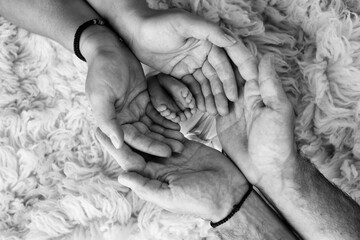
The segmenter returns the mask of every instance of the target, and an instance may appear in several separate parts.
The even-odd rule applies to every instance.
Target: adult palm
[[[162,156],[169,156],[172,151],[182,151],[182,140],[183,136],[178,132],[179,126],[161,117],[155,110],[150,103],[147,87],[144,75],[140,64],[134,56],[125,45],[119,43],[117,47],[111,47],[98,53],[97,56],[88,61],[89,67],[86,84],[86,92],[92,106],[101,131],[105,133],[111,140],[114,146],[121,147],[124,141],[134,148],[147,153]]]
[[[198,107],[202,110],[206,109],[209,113],[224,115],[228,113],[228,100],[235,101],[237,97],[237,83],[234,75],[234,71],[229,58],[222,46],[231,53],[231,57],[235,51],[242,54],[235,60],[245,79],[252,79],[256,73],[256,68],[254,68],[256,60],[246,48],[240,40],[237,41],[228,35],[224,34],[223,30],[217,26],[183,10],[177,9],[171,9],[164,11],[152,11],[138,26],[137,31],[127,39],[129,46],[138,58],[144,63],[164,73],[169,74],[185,82],[189,87],[195,96]],[[250,72],[255,69],[253,73]]]
[[[94,9],[111,24],[116,31],[125,41],[140,61],[159,71],[180,79],[188,86],[195,97],[198,108],[214,114],[219,113],[225,116],[228,112],[228,99],[233,102],[237,98],[237,83],[234,76],[234,72],[239,71],[245,80],[257,79],[257,60],[239,39],[235,39],[218,26],[195,15],[180,9],[154,10],[148,8],[145,0],[125,0],[121,1],[113,0],[100,1],[88,0]],[[235,65],[237,69],[233,70],[230,58]]]
[[[143,199],[154,203],[172,212],[191,215],[216,222],[224,218],[231,210],[234,205],[238,203],[248,188],[247,182],[240,172],[232,162],[221,153],[200,143],[189,141],[184,142],[184,151],[180,154],[174,154],[168,158],[158,158],[150,156],[143,156],[147,161],[142,171],[132,172],[124,172],[119,177],[119,182],[124,185],[129,187]],[[127,161],[121,158],[117,158],[120,165],[124,165]]]

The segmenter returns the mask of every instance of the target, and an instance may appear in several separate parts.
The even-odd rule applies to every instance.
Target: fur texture
[[[146,203],[117,183],[116,179],[120,168],[101,148],[93,136],[94,121],[84,93],[84,83],[87,69],[85,64],[76,59],[73,55],[52,41],[29,33],[0,18],[0,220],[0,239],[185,239],[217,239],[209,229],[208,224],[201,220],[169,213],[151,204]],[[258,56],[271,52],[276,55],[276,68],[296,112],[296,137],[301,153],[317,165],[324,175],[360,203],[360,57],[360,25],[358,15],[360,8],[357,0],[150,0],[149,5],[154,8],[180,7],[199,15],[228,29],[243,39],[252,52]]]

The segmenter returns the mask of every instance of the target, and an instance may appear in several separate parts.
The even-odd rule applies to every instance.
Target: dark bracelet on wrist
[[[106,22],[102,19],[92,19],[80,25],[75,34],[74,39],[74,52],[77,57],[83,61],[87,62],[86,61],[86,60],[82,54],[81,55],[80,46],[80,42],[81,34],[82,34],[84,30],[93,25],[95,25],[106,26]]]
[[[248,190],[245,194],[241,200],[238,204],[234,205],[232,210],[229,214],[229,215],[225,217],[225,218],[220,221],[215,223],[211,222],[210,223],[211,227],[214,228],[215,228],[225,223],[226,222],[234,215],[239,211],[241,207],[252,191],[253,189],[252,185],[251,184]]]

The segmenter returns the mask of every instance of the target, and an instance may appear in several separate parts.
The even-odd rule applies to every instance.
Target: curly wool
[[[121,170],[113,159],[103,151],[95,140],[93,131],[94,123],[89,105],[83,92],[87,66],[54,42],[27,32],[0,18],[0,215],[0,239],[205,239],[217,239],[203,220],[169,213],[151,204],[146,203],[117,183],[117,176]],[[171,7],[183,8],[229,29],[243,40],[257,57],[270,52],[276,55],[276,68],[296,112],[296,138],[302,153],[311,160],[330,179],[359,202],[360,138],[359,110],[360,90],[359,80],[360,72],[360,25],[358,16],[360,5],[356,0],[215,0],[149,0],[150,7],[163,9]]]

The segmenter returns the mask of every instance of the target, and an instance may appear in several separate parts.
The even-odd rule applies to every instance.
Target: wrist
[[[291,157],[282,166],[275,171],[264,174],[260,179],[255,186],[263,193],[270,197],[273,201],[277,196],[282,196],[289,193],[298,188],[299,178],[303,174],[301,165],[299,161],[303,161],[299,155],[295,154]]]
[[[210,219],[209,219],[212,223],[216,223],[226,218],[233,210],[235,205],[239,204],[244,198],[244,197],[249,190],[250,186],[246,179],[240,175],[239,179],[232,185],[234,186],[230,188],[230,192],[232,193],[232,198],[230,199],[222,199],[221,203],[216,204],[218,207],[214,209]]]
[[[93,0],[88,0],[91,6],[103,17],[107,20],[114,29],[125,41],[129,43],[133,37],[134,33],[138,30],[141,24],[148,16],[152,15],[155,10],[150,9],[147,4],[146,0],[125,0],[117,1],[107,0],[103,1]]]
[[[112,49],[117,48],[121,45],[121,41],[115,33],[111,31],[112,30],[105,26],[99,26],[95,25],[87,28],[82,34],[80,40],[80,51],[87,61],[89,62],[97,56],[101,52],[106,50],[110,51]]]

